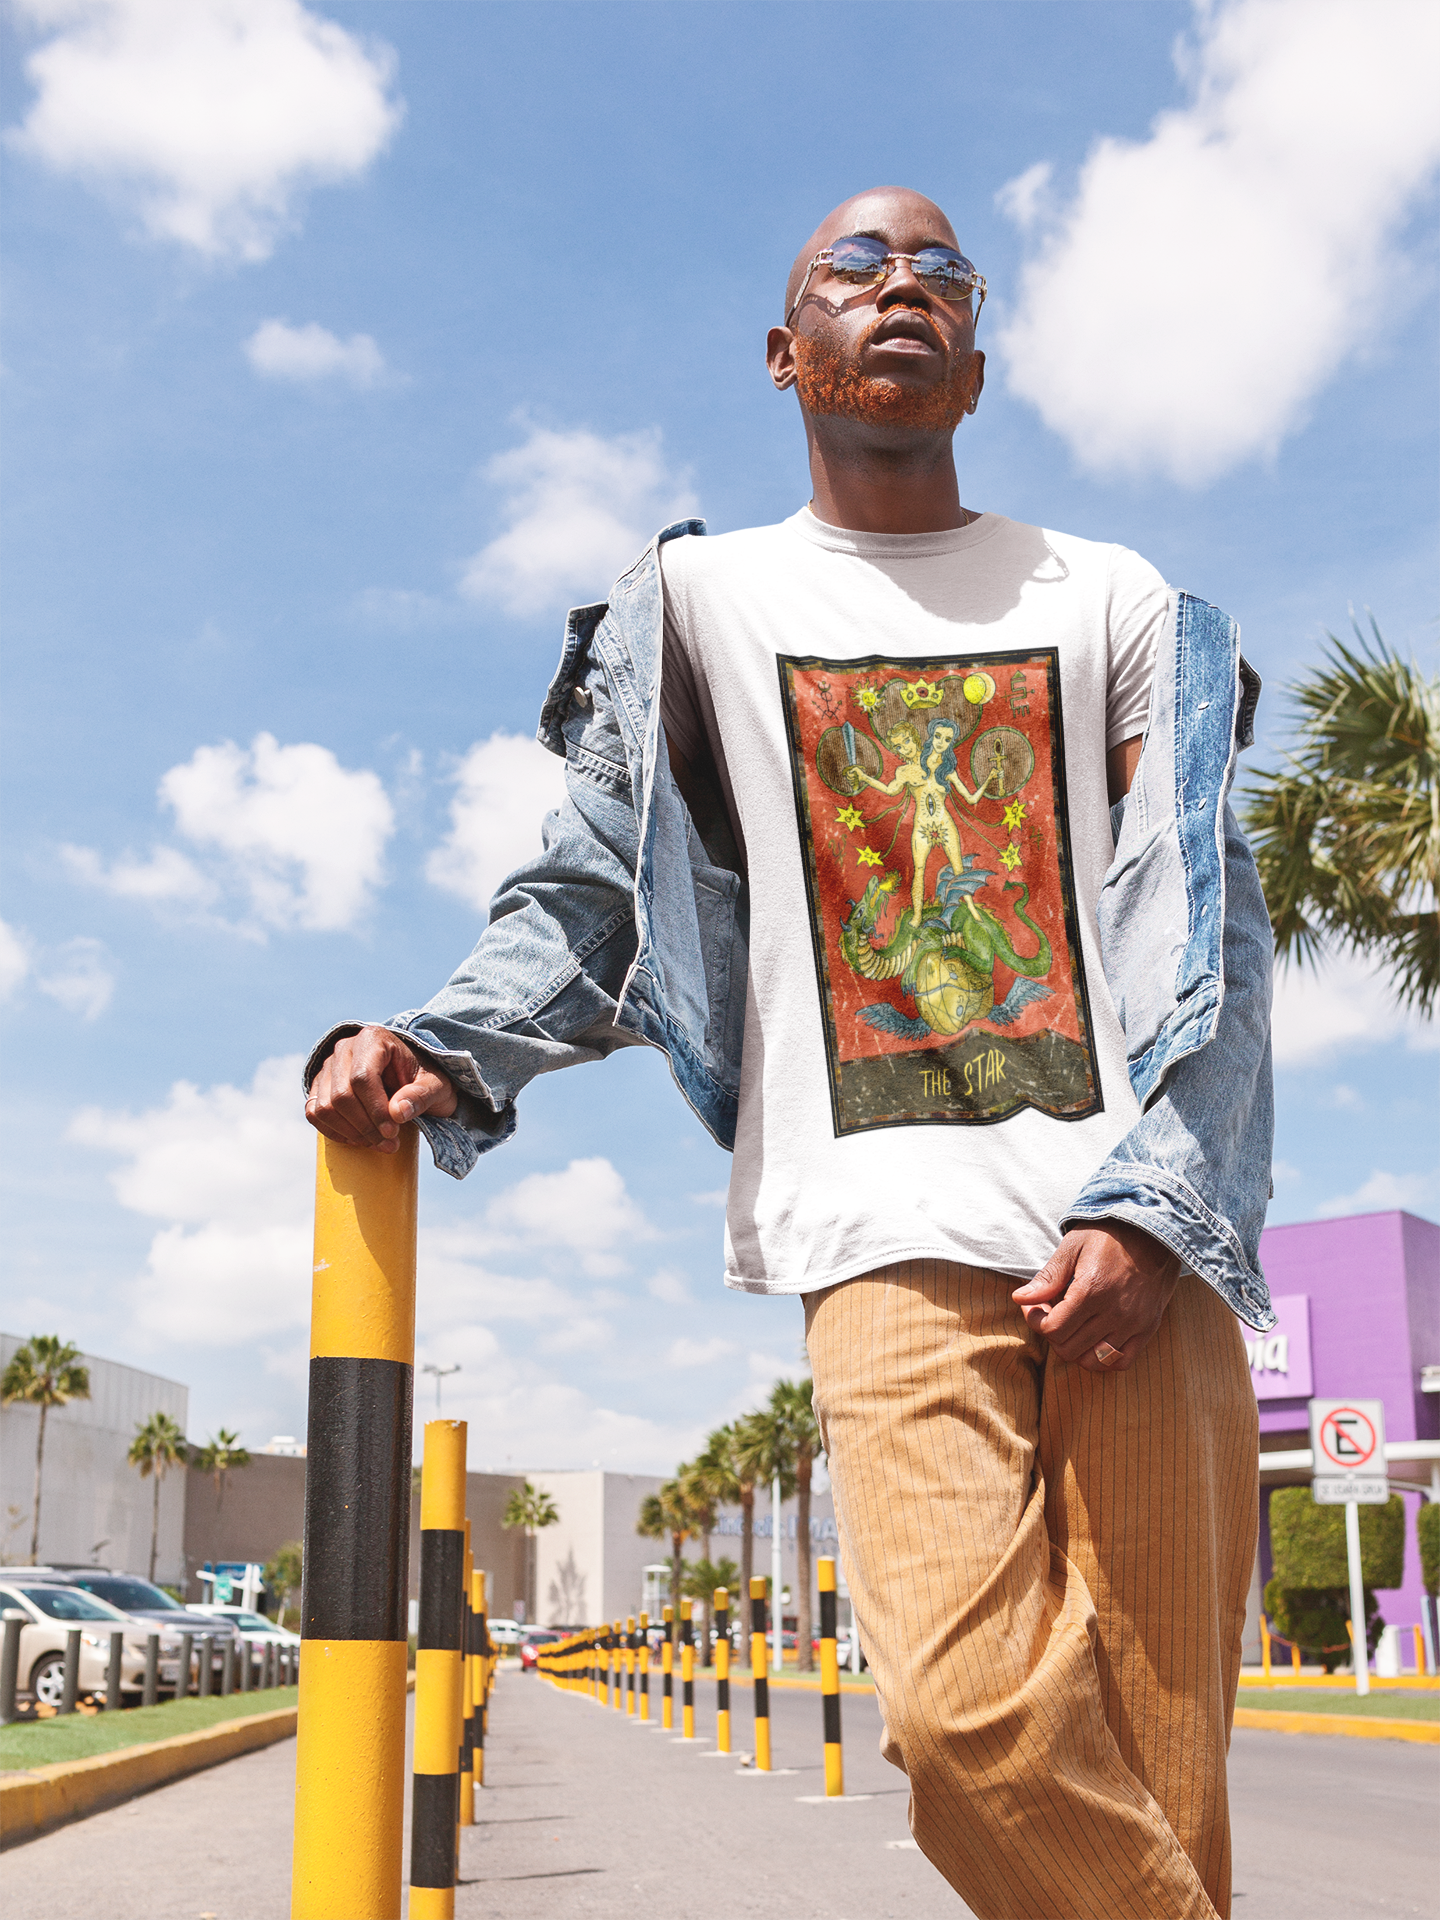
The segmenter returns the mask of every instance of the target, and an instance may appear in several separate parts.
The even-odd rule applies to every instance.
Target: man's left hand
[[[1127,1371],[1155,1334],[1183,1268],[1179,1257],[1141,1229],[1118,1221],[1102,1226],[1068,1232],[1053,1255],[1031,1281],[1012,1292],[1029,1326],[1047,1339],[1058,1358],[1096,1372]]]

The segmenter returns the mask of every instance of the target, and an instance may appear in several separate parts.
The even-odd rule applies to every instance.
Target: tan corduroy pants
[[[1016,1281],[985,1270],[926,1260],[895,1265],[806,1298],[807,1338],[848,1583],[882,1705],[885,1753],[911,1780],[911,1830],[923,1851],[982,1920],[1207,1920],[1231,1912],[1226,1759],[1258,1520],[1257,1411],[1240,1330],[1220,1299],[1198,1279],[1181,1280],[1155,1338],[1130,1372],[1104,1376],[1053,1360],[1009,1298]]]

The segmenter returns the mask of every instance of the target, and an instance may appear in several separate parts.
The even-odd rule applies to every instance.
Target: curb
[[[1289,1733],[1337,1735],[1366,1738],[1394,1739],[1425,1744],[1440,1744],[1440,1723],[1398,1719],[1368,1718],[1356,1715],[1236,1708],[1234,1715],[1234,1726]]]
[[[20,1845],[48,1832],[184,1776],[293,1736],[299,1711],[292,1707],[224,1722],[205,1729],[82,1760],[52,1764],[0,1779],[0,1852]]]

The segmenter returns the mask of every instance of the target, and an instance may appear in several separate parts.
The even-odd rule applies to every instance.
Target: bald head
[[[893,234],[902,228],[908,237],[922,235],[905,251],[914,251],[931,244],[961,249],[948,217],[934,202],[912,189],[891,186],[869,189],[844,201],[827,215],[797,254],[787,282],[783,312],[787,318],[813,256],[841,237],[856,234],[872,234],[893,244]]]

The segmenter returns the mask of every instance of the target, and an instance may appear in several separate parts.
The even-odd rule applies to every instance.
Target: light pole
[[[422,1367],[421,1372],[434,1375],[436,1380],[437,1410],[437,1419],[441,1412],[441,1394],[443,1377],[461,1371],[460,1363],[456,1363],[449,1366],[441,1366],[433,1364],[426,1364]]]
[[[781,1476],[777,1473],[772,1480],[771,1498],[772,1520],[772,1550],[771,1555],[773,1603],[772,1613],[773,1633],[772,1666],[777,1674],[783,1671],[782,1539],[781,1533],[782,1515]]]

